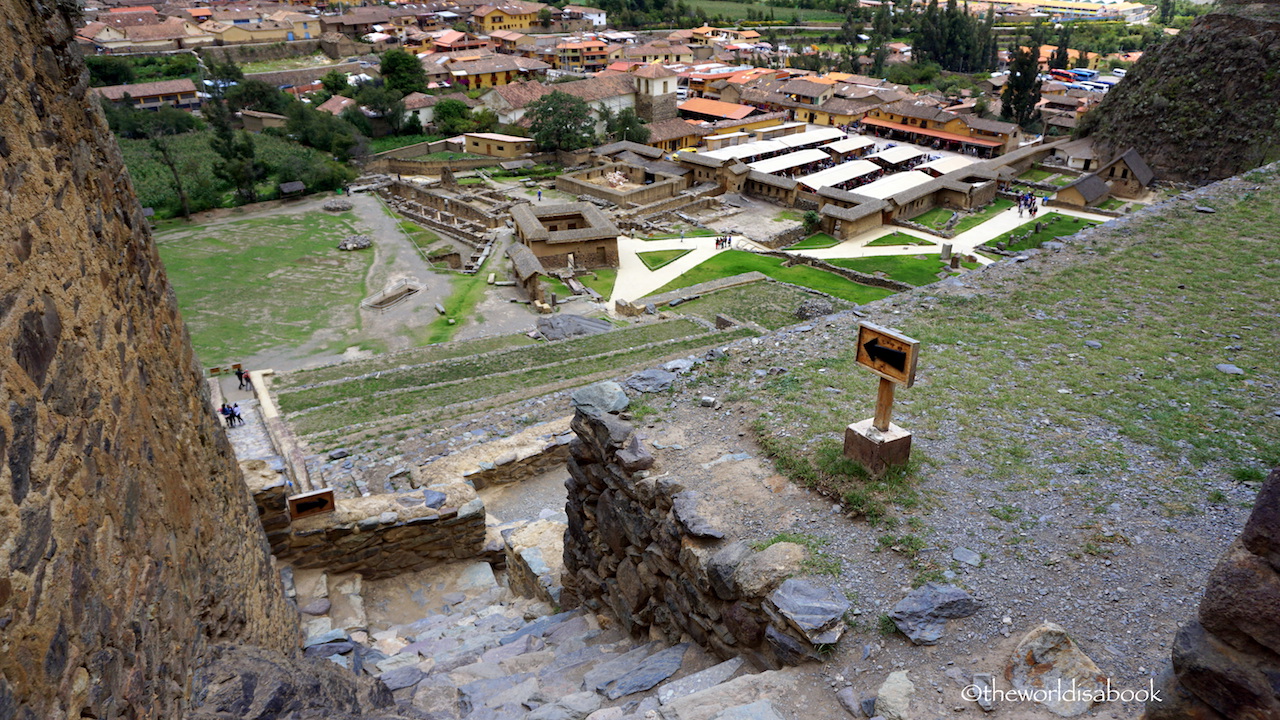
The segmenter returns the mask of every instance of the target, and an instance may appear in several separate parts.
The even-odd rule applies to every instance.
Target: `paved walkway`
[[[619,299],[631,301],[650,295],[691,269],[722,251],[715,248],[715,237],[691,237],[649,241],[624,236],[619,238],[619,271],[609,306]],[[822,259],[875,257],[940,253],[942,243],[950,242],[955,253],[971,254],[976,247],[1033,220],[1024,214],[1020,216],[1015,207],[997,214],[983,223],[948,240],[914,229],[895,226],[883,226],[829,248],[792,251],[796,254]],[[636,253],[672,249],[692,249],[690,253],[655,271],[650,271]],[[867,247],[868,243],[893,233],[902,233],[930,243],[925,245]],[[1040,218],[1051,211],[1096,222],[1107,222],[1112,217],[1064,208],[1041,208]],[[762,250],[766,248],[742,236],[733,236],[733,249]],[[978,262],[984,265],[994,263],[995,259],[977,255]]]

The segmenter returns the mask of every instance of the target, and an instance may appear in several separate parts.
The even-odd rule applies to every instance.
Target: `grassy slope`
[[[1214,468],[1209,477],[1259,478],[1264,470],[1280,463],[1280,396],[1275,358],[1280,351],[1280,306],[1274,288],[1280,280],[1280,265],[1273,261],[1280,215],[1280,176],[1265,190],[1204,201],[1219,210],[1215,216],[1192,213],[1187,204],[1163,217],[1145,217],[1116,231],[1100,230],[1078,251],[1052,266],[1036,263],[1016,273],[979,273],[970,283],[991,287],[987,293],[919,303],[901,315],[872,314],[872,319],[893,324],[922,343],[917,386],[900,392],[894,421],[912,429],[922,441],[949,447],[945,461],[1003,486],[1008,499],[1061,484],[1090,503],[1108,501],[1104,489],[1121,476],[1152,491],[1164,514],[1191,512],[1205,500],[1205,465]],[[841,493],[845,480],[819,448],[836,443],[850,417],[870,413],[876,380],[855,365],[852,350],[833,355],[826,348],[849,347],[843,342],[810,349],[812,359],[772,382],[762,404],[769,420],[757,424],[758,434],[784,471]],[[1221,373],[1214,366],[1228,361],[1246,370],[1243,376]],[[1130,464],[1130,457],[1145,451],[1166,462]],[[822,390],[830,385],[863,402],[851,409],[846,398]],[[902,504],[912,508],[920,500],[908,491]],[[1101,342],[1101,350],[1083,347],[1085,339]],[[804,434],[789,434],[784,429],[804,424]]]
[[[333,324],[358,326],[357,303],[365,295],[364,278],[373,257],[370,253],[336,251],[339,240],[356,232],[351,212],[335,216],[318,211],[305,214],[241,220],[211,229],[180,230],[157,236],[159,249],[198,354],[205,365],[217,365],[271,348],[300,346],[316,332]]]

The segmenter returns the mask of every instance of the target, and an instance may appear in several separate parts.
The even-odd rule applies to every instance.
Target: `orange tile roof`
[[[755,107],[701,98],[693,98],[679,104],[678,109],[683,111],[730,119],[743,119],[755,111]]]

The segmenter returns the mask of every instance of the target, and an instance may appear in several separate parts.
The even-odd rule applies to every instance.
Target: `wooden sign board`
[[[872,323],[864,322],[859,325],[856,358],[857,362],[883,378],[908,387],[913,385],[915,378],[919,345],[918,341],[884,327]]]
[[[336,504],[333,490],[329,488],[318,490],[288,497],[288,503],[291,520],[332,512],[336,510]]]

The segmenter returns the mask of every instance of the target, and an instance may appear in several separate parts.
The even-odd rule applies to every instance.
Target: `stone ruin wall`
[[[1255,508],[1239,537],[1233,542],[1210,575],[1196,618],[1184,625],[1174,639],[1170,665],[1166,667],[1157,686],[1164,702],[1148,703],[1145,720],[1164,720],[1280,717],[1280,613],[1280,469],[1274,470],[1256,497]]]
[[[441,562],[484,556],[486,541],[486,517],[483,504],[469,484],[462,482],[429,486],[426,490],[438,494],[435,508],[426,503],[425,493],[381,494],[365,497],[336,499],[334,512],[290,520],[287,499],[292,490],[283,477],[259,459],[243,462],[247,481],[273,556],[299,569],[321,568],[334,573],[359,571],[365,579],[375,580],[421,570]],[[495,560],[501,557],[501,548],[495,546],[490,553]]]
[[[255,645],[289,654],[298,647],[298,615],[286,599],[229,444],[209,410],[209,397],[174,298],[115,142],[88,91],[88,76],[74,42],[73,4],[2,0],[0,83],[0,569],[0,717],[183,717],[188,709],[196,669],[213,643]]]
[[[611,415],[592,415],[579,410],[571,423],[577,437],[570,447],[567,515],[569,524],[564,536],[563,607],[584,605],[594,611],[609,610],[630,633],[647,637],[657,633],[673,644],[686,635],[726,660],[742,654],[760,668],[775,668],[823,658],[824,646],[839,641],[849,603],[831,589],[788,577],[800,573],[805,550],[791,543],[778,543],[758,552],[728,539],[699,513],[700,496],[667,475],[650,476],[654,460],[631,425]]]

